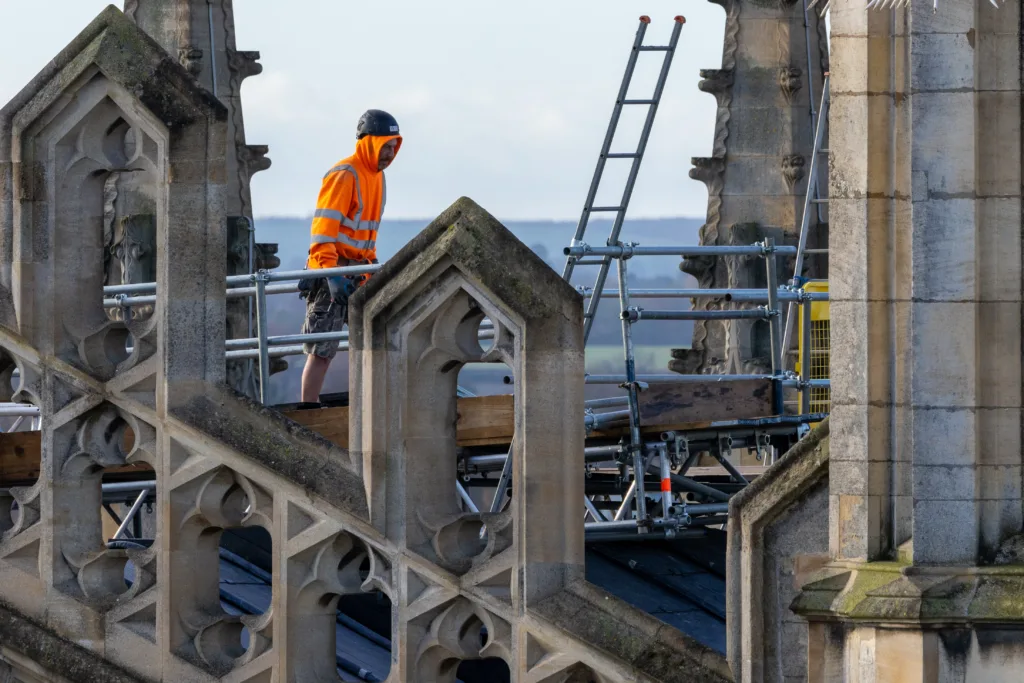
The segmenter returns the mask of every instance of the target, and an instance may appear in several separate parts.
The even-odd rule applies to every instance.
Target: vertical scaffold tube
[[[632,324],[627,315],[630,304],[627,279],[627,258],[619,258],[617,263],[621,308],[621,318],[626,371],[626,388],[629,396],[630,418],[630,443],[628,449],[631,453],[635,488],[636,517],[640,533],[646,533],[647,510],[644,486],[645,466],[643,447],[640,437],[639,426],[638,389],[636,380],[634,352],[631,331]]]

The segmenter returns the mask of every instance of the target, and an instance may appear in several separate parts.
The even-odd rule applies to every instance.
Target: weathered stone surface
[[[736,682],[758,681],[783,683],[807,670],[807,627],[804,621],[788,612],[787,606],[796,596],[800,583],[810,568],[828,560],[829,424],[827,419],[787,453],[763,475],[733,497],[730,503],[728,547],[727,596],[728,659]]]
[[[830,563],[815,571],[792,603],[793,610],[809,620],[807,680],[949,681],[1012,680],[1022,658],[1021,554],[1020,343],[1021,266],[1019,8],[967,3],[929,8],[913,3],[892,15],[866,11],[858,0],[832,0],[833,51],[831,137],[831,257],[832,401],[829,479]]]
[[[112,683],[142,683],[146,678],[133,675],[106,661],[68,639],[55,634],[49,629],[24,617],[0,602],[0,675],[6,680],[40,680],[33,678],[29,679],[13,678],[11,664],[5,664],[5,651],[12,651],[26,658],[49,674],[74,683],[89,681],[102,681]]]
[[[14,304],[0,326],[0,379],[19,378],[6,397],[39,405],[43,423],[39,483],[3,492],[0,531],[0,673],[28,681],[151,680],[184,683],[336,680],[336,607],[342,596],[378,590],[394,605],[390,680],[423,682],[449,679],[461,660],[501,657],[518,681],[592,675],[602,682],[647,680],[722,680],[724,661],[649,615],[623,605],[609,628],[628,623],[646,635],[640,653],[622,652],[614,633],[576,633],[546,619],[535,606],[581,590],[597,605],[609,596],[583,581],[583,530],[578,512],[583,490],[583,429],[566,429],[564,416],[582,413],[583,353],[581,296],[472,200],[460,199],[362,289],[351,303],[354,377],[350,416],[353,451],[345,451],[230,389],[225,370],[225,110],[118,11],[109,9],[30,91],[4,111],[5,180],[0,234],[15,258],[1,292]],[[504,362],[514,375],[516,415],[512,497],[508,509],[494,514],[466,513],[457,502],[454,441],[457,369],[469,361]],[[156,305],[147,320],[107,317],[100,294],[107,266],[102,253],[103,183],[126,147],[109,136],[135,130],[132,150],[150,172],[140,188],[162,198],[152,219],[158,248]],[[218,543],[224,529],[260,527],[270,536],[272,607],[262,615],[228,613],[221,605]],[[103,470],[137,463],[153,468],[156,490],[152,547],[126,550],[109,547],[100,517]],[[167,122],[125,87],[142,79]],[[495,341],[481,349],[477,332],[485,315],[495,323]],[[126,564],[133,565],[131,586],[125,586]]]
[[[802,3],[716,0],[727,12],[721,69],[701,71],[700,90],[715,95],[718,107],[712,157],[694,160],[690,176],[707,184],[709,197],[706,223],[699,234],[701,245],[749,245],[770,235],[780,244],[796,244],[810,169],[815,129],[809,112],[819,105],[823,80],[829,61],[824,20],[811,10],[806,28]],[[683,373],[761,373],[771,369],[763,324],[747,321],[695,321],[692,349],[675,349],[668,369]],[[680,268],[696,277],[701,288],[760,288],[766,286],[764,258],[709,257],[684,260]],[[816,209],[811,220],[809,246],[815,248],[828,246],[828,209],[822,204],[820,220]],[[827,277],[827,258],[808,256],[803,277]],[[780,278],[784,284],[793,274],[793,259],[778,259]],[[828,169],[823,162],[818,173],[820,189],[828,186]],[[695,308],[716,309],[720,304],[710,300],[695,300]],[[827,132],[822,146],[829,147]]]
[[[225,141],[226,181],[225,207],[228,217],[228,275],[250,273],[249,253],[254,237],[251,230],[253,214],[250,184],[253,175],[270,167],[266,146],[247,144],[245,133],[241,89],[244,79],[262,73],[258,52],[237,51],[232,0],[221,0],[211,3],[206,0],[129,0],[125,5],[125,14],[171,55],[209,92],[228,110],[227,133]],[[247,303],[243,298],[227,301],[228,338],[246,338],[254,336]],[[253,373],[251,361],[227,361],[228,383],[237,390],[253,397],[258,395],[258,373]],[[282,371],[284,360],[273,363],[272,372]]]

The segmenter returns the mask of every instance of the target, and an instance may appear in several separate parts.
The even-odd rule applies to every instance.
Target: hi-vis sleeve
[[[359,214],[359,186],[355,169],[348,165],[339,165],[326,174],[323,180],[311,228],[311,244],[309,252],[309,267],[314,268],[331,268],[338,265],[339,256],[344,256],[344,245],[347,238],[342,226],[352,222],[352,216]]]

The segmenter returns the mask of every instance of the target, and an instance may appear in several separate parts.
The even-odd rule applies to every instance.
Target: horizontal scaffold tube
[[[710,383],[755,380],[779,380],[782,386],[786,388],[799,388],[804,380],[793,378],[782,379],[771,375],[724,375],[702,374],[689,375],[683,374],[651,374],[649,375],[636,375],[636,381],[647,383]],[[585,375],[585,384],[611,384],[620,385],[627,381],[626,375]],[[830,380],[826,379],[806,380],[806,385],[815,388],[830,388]]]
[[[768,299],[768,289],[634,289],[628,291],[630,298],[699,298],[718,299],[740,303],[766,303]],[[829,301],[829,292],[798,292],[788,288],[779,288],[778,293],[778,300],[789,302],[797,302],[802,300],[817,301]],[[616,289],[603,289],[600,298],[618,298],[620,292]],[[594,290],[590,287],[578,287],[578,291],[586,298],[591,298]]]
[[[621,312],[621,319],[633,322],[644,320],[681,321],[690,320],[730,320],[753,319],[769,319],[774,312],[762,307],[751,309],[715,310],[647,310],[636,308],[630,308]]]
[[[616,397],[602,398],[586,400],[584,404],[586,408],[601,408],[628,405],[629,401],[629,396],[618,396]]]
[[[349,266],[326,269],[273,272],[263,272],[266,282],[296,281],[310,277],[324,278],[328,277],[374,273],[380,270],[381,266],[377,264],[371,265]],[[129,294],[155,292],[157,287],[155,282],[108,286],[103,289],[104,295],[112,295],[116,298],[104,298],[104,306],[126,306],[151,305],[156,303],[156,295],[142,296],[124,296]],[[255,295],[255,287],[250,286],[257,274],[246,274],[226,277],[226,298],[235,298]],[[281,294],[298,292],[297,284],[267,287],[267,294]]]
[[[349,339],[349,331],[332,332],[271,336],[267,338],[268,346],[272,348],[276,345],[314,343],[326,341],[345,341]],[[227,340],[226,345],[227,350],[248,349],[258,349],[259,341],[257,337],[250,338]],[[492,326],[482,324],[478,339],[494,339],[494,331]]]
[[[767,254],[765,248],[759,245],[743,246],[739,245],[717,246],[654,246],[648,247],[632,246],[593,246],[582,244],[577,244],[563,249],[563,255],[572,257],[591,256],[632,257],[637,256],[758,256]],[[775,255],[795,255],[797,251],[796,247],[786,246],[778,246],[774,248]]]
[[[636,376],[637,381],[649,383],[681,383],[742,381],[762,379],[772,379],[772,375],[705,375],[701,374],[695,375],[673,374],[650,374]],[[625,375],[595,375],[585,375],[585,383],[590,384],[622,384],[627,380]]]
[[[28,404],[6,403],[0,405],[0,417],[38,417],[40,414],[40,410],[36,405]]]

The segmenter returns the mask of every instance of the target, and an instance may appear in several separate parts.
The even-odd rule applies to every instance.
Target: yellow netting
[[[810,379],[829,379],[830,357],[830,322],[828,302],[814,302],[811,306],[811,318]],[[811,389],[810,412],[815,413],[826,413],[830,411],[830,389],[815,387]],[[828,282],[813,282],[805,284],[805,290],[809,292],[828,292]],[[799,359],[803,359],[803,322],[801,317],[799,329],[798,345],[799,349],[797,372],[803,372]]]

